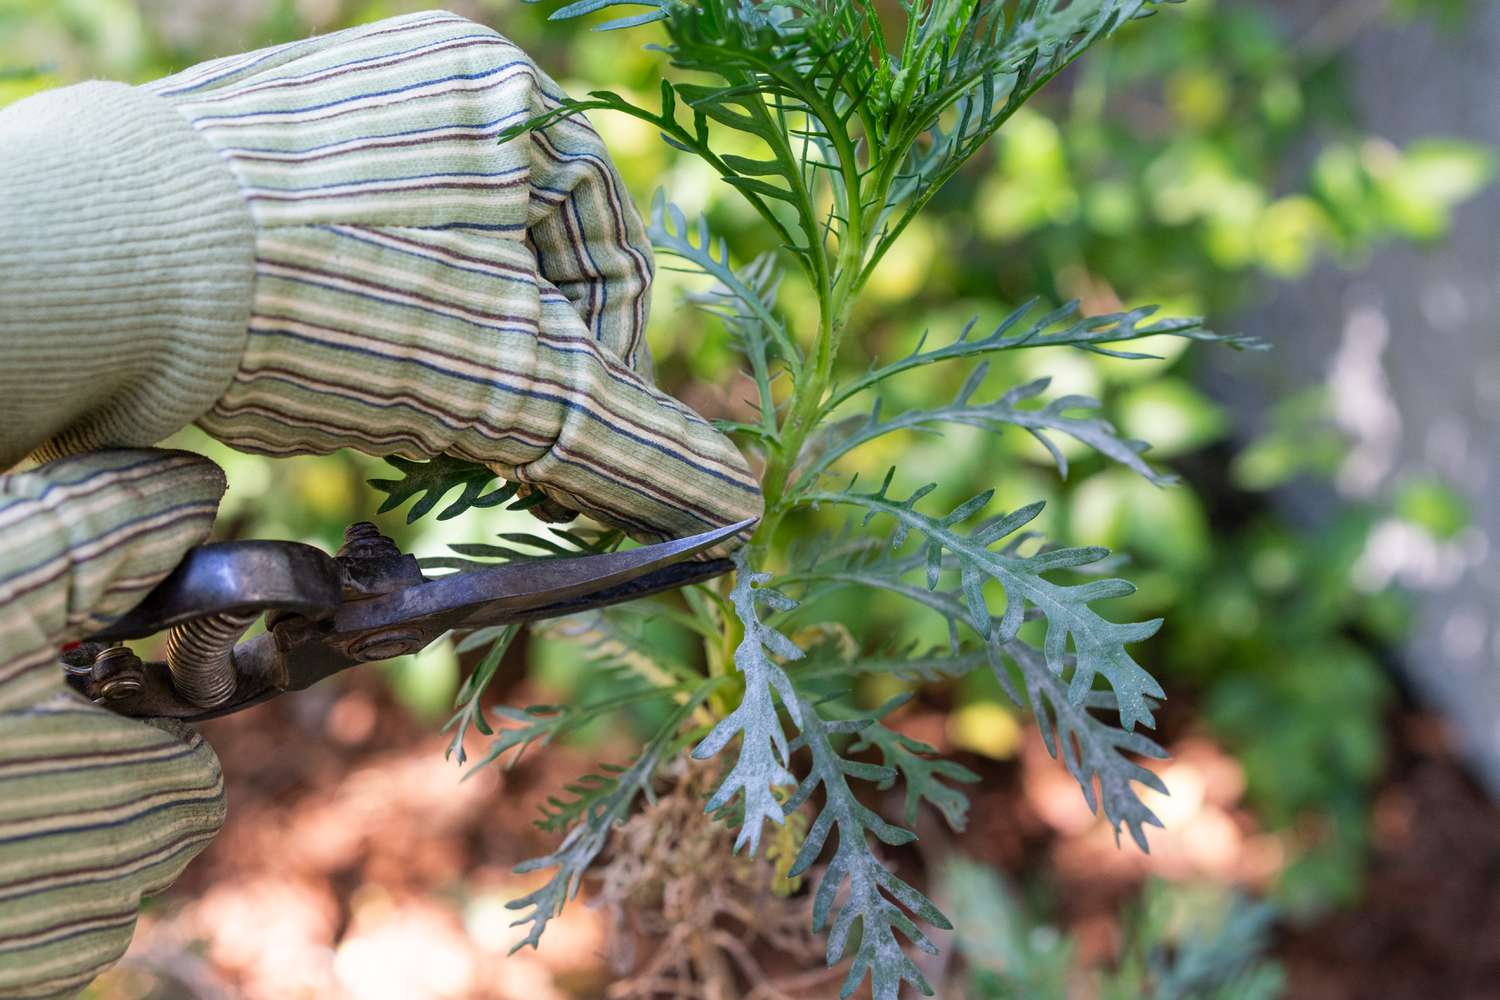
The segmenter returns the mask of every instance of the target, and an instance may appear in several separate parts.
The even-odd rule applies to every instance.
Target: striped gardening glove
[[[28,458],[43,465],[0,481],[0,998],[69,995],[126,947],[138,897],[166,885],[216,830],[224,805],[214,754],[188,730],[146,726],[92,709],[61,689],[55,647],[122,613],[206,532],[223,482],[211,465],[190,455],[140,450],[191,422],[242,449],[281,456],[347,449],[417,459],[446,454],[481,464],[645,540],[680,536],[759,514],[759,486],[734,446],[700,417],[654,387],[644,333],[653,263],[639,217],[595,133],[578,117],[500,144],[499,133],[558,102],[559,90],[519,49],[487,28],[442,12],[419,14],[200,65],[141,89],[98,81],[39,94],[0,111],[0,471]]]
[[[0,113],[0,331],[7,363],[0,371],[0,423],[0,467],[47,441],[42,456],[154,442],[189,421],[239,448],[276,455],[330,452],[343,447],[412,459],[444,454],[474,461],[645,540],[680,536],[755,516],[762,506],[758,486],[733,444],[695,413],[654,387],[644,332],[654,262],[640,220],[598,137],[580,117],[500,144],[500,132],[556,104],[561,92],[522,52],[492,30],[438,11],[412,15],[204,64],[142,88],[93,82],[37,95]]]
[[[223,783],[217,758],[200,736],[185,726],[142,724],[84,702],[66,688],[57,662],[60,645],[95,631],[130,608],[208,533],[225,483],[218,467],[197,455],[156,450],[118,450],[61,460],[31,472],[0,476],[0,998],[70,997],[123,953],[130,940],[140,899],[169,885],[217,832],[225,815]]]

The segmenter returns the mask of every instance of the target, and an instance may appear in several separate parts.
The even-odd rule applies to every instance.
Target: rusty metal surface
[[[189,551],[179,566],[131,611],[91,638],[95,640],[143,639],[180,623],[212,614],[283,610],[314,618],[334,612],[341,598],[341,571],[336,560],[314,546],[291,542],[265,541],[240,541],[204,544]]]
[[[413,560],[366,522],[350,526],[344,547],[333,558],[313,547],[291,542],[238,542],[201,545],[132,612],[65,657],[64,668],[68,683],[106,708],[132,717],[166,717],[195,721],[236,712],[288,691],[300,690],[352,666],[416,652],[450,631],[557,617],[707,580],[731,569],[728,559],[689,561],[740,533],[755,522],[748,521],[685,538],[606,554],[513,562],[426,580]],[[234,668],[234,689],[211,706],[179,689],[166,663],[143,662],[109,640],[143,637],[201,619],[268,612],[267,632],[229,648],[239,633],[226,635],[221,655]]]

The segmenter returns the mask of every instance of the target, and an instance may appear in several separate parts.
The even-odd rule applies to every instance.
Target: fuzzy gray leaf
[[[880,786],[884,789],[894,784],[899,776],[905,795],[905,823],[915,825],[919,804],[925,801],[941,814],[952,830],[965,830],[969,805],[968,795],[944,782],[973,783],[979,781],[979,776],[956,762],[940,758],[936,748],[885,727],[881,722],[873,722],[859,732],[857,741],[848,748],[852,754],[873,747],[879,751],[885,766],[893,775]],[[879,719],[907,696],[881,707],[875,714]]]
[[[1137,783],[1165,792],[1158,775],[1136,763],[1128,754],[1163,760],[1166,752],[1142,732],[1126,732],[1093,713],[1117,707],[1108,692],[1091,692],[1080,704],[1073,701],[1067,679],[1054,672],[1041,652],[1018,639],[994,640],[1001,627],[999,618],[975,628],[961,595],[927,588],[904,578],[913,571],[913,561],[866,560],[804,574],[801,579],[832,585],[882,589],[927,607],[942,615],[955,628],[954,651],[945,657],[934,653],[914,663],[941,676],[956,676],[988,665],[1003,688],[1018,706],[1029,708],[1038,720],[1047,747],[1077,781],[1091,809],[1102,812],[1118,836],[1123,826],[1142,850],[1149,850],[1143,827],[1162,825],[1133,787]],[[899,677],[903,669],[890,657],[852,660],[847,669],[860,672],[885,667]],[[985,650],[969,652],[957,649],[957,627],[971,627],[987,644]],[[1017,688],[1002,659],[1002,654],[1019,668],[1025,695]],[[1095,797],[1096,779],[1103,796]]]
[[[1137,623],[1115,623],[1101,617],[1088,604],[1103,592],[1098,581],[1072,586],[1051,582],[1044,575],[1055,570],[1086,565],[1104,557],[1108,551],[1096,548],[1054,549],[1028,557],[988,547],[997,539],[981,525],[983,542],[963,533],[947,518],[936,518],[915,510],[915,503],[930,490],[920,488],[904,501],[888,496],[892,476],[874,493],[838,492],[809,492],[808,501],[847,504],[865,509],[868,519],[882,514],[896,520],[892,548],[913,532],[925,537],[925,545],[951,553],[962,571],[998,581],[1007,597],[1007,612],[995,634],[985,636],[987,641],[1010,639],[1021,623],[1022,608],[1036,608],[1048,623],[1044,647],[1049,668],[1060,676],[1069,666],[1065,658],[1070,646],[1075,655],[1068,699],[1080,705],[1100,674],[1108,680],[1118,700],[1122,726],[1129,732],[1138,724],[1154,725],[1149,699],[1165,698],[1160,685],[1127,653],[1125,646],[1150,638],[1162,624],[1160,619]],[[988,624],[988,616],[976,616],[971,591],[967,618],[977,627]],[[1124,593],[1128,583],[1111,584],[1110,593]]]
[[[1039,723],[1049,754],[1061,761],[1080,786],[1091,811],[1102,811],[1118,838],[1123,825],[1142,851],[1150,852],[1144,826],[1163,826],[1157,816],[1142,802],[1133,784],[1138,783],[1166,795],[1169,791],[1156,773],[1136,763],[1127,754],[1163,760],[1167,755],[1160,746],[1140,732],[1128,732],[1112,727],[1091,713],[1090,707],[1113,707],[1111,698],[1094,696],[1080,704],[1073,701],[1069,691],[1049,667],[1042,653],[1025,643],[1015,639],[1002,645],[1004,655],[1020,668],[1030,707]],[[995,663],[996,674],[1004,673],[1001,664]],[[1096,798],[1095,778],[1101,792]]]
[[[1047,435],[1049,431],[1066,434],[1160,486],[1176,482],[1177,476],[1158,472],[1141,459],[1148,446],[1143,442],[1118,437],[1112,424],[1101,418],[1069,415],[1074,411],[1099,408],[1098,401],[1080,396],[1063,396],[1040,408],[1017,405],[1041,394],[1051,382],[1045,377],[1012,389],[996,400],[984,404],[971,400],[988,367],[981,363],[951,403],[933,409],[913,409],[883,420],[878,402],[864,420],[843,424],[838,438],[822,444],[819,453],[799,466],[798,488],[810,488],[838,459],[867,443],[899,430],[934,431],[945,425],[965,425],[996,432],[1008,425],[1025,429],[1047,448],[1064,479],[1068,475],[1068,463],[1062,452]],[[959,522],[968,516],[955,511],[952,516]]]
[[[1030,300],[1013,311],[986,335],[973,336],[978,321],[970,320],[951,343],[926,350],[927,337],[924,333],[911,353],[883,366],[872,366],[867,372],[831,393],[822,410],[830,412],[852,397],[904,372],[946,361],[978,358],[1010,350],[1065,346],[1102,354],[1151,358],[1145,354],[1130,355],[1101,345],[1132,341],[1154,336],[1173,336],[1201,342],[1220,343],[1242,350],[1261,350],[1267,345],[1256,339],[1208,332],[1197,319],[1171,319],[1147,322],[1157,309],[1147,306],[1125,312],[1082,317],[1076,300],[1022,324],[1036,310],[1037,300]]]
[[[792,684],[782,667],[771,658],[772,654],[788,659],[799,659],[803,652],[783,634],[763,624],[759,605],[764,603],[776,610],[788,610],[796,604],[773,589],[756,586],[768,582],[770,576],[750,571],[743,549],[735,555],[738,574],[730,599],[745,633],[734,654],[735,665],[744,679],[744,691],[740,704],[717,724],[693,751],[694,758],[709,759],[720,752],[738,735],[741,746],[735,764],[707,804],[707,811],[715,811],[743,796],[744,819],[735,844],[736,851],[748,846],[751,855],[757,853],[765,821],[781,825],[785,820],[782,804],[777,800],[775,788],[796,783],[787,767],[791,751],[775,704],[778,696],[795,724],[803,725],[800,708]]]
[[[875,855],[870,836],[892,846],[911,842],[912,833],[889,823],[859,802],[848,782],[850,775],[884,782],[895,774],[889,769],[860,765],[841,756],[828,737],[850,727],[823,719],[811,702],[800,703],[804,725],[797,744],[808,747],[812,760],[810,772],[787,805],[795,809],[821,787],[827,802],[809,830],[790,875],[804,874],[825,851],[830,835],[837,832],[837,845],[814,894],[814,930],[827,929],[827,961],[831,966],[842,959],[858,922],[858,944],[840,995],[848,998],[868,974],[874,1000],[898,1000],[903,982],[913,984],[927,996],[933,990],[903,949],[901,936],[930,954],[937,950],[908,913],[931,926],[951,930],[949,922],[929,899],[898,877]],[[865,719],[853,726],[858,731],[873,720]]]

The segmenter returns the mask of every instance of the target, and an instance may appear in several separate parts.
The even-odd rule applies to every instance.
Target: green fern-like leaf
[[[602,763],[597,772],[588,773],[565,785],[563,790],[566,797],[551,794],[540,808],[541,815],[533,824],[546,833],[561,834],[574,824],[583,821],[597,808],[602,806],[619,787],[620,777],[627,769],[620,766]]]
[[[928,335],[924,333],[910,354],[884,365],[873,365],[865,373],[831,392],[821,411],[826,415],[851,398],[905,372],[946,361],[978,358],[1005,351],[1049,347],[1068,347],[1127,360],[1153,360],[1158,356],[1122,350],[1112,345],[1158,336],[1171,336],[1199,342],[1222,344],[1238,350],[1263,350],[1267,345],[1256,338],[1217,334],[1204,329],[1199,319],[1174,319],[1146,322],[1156,311],[1156,307],[1147,306],[1125,312],[1081,317],[1076,299],[1024,323],[1036,311],[1037,300],[1033,299],[1019,306],[986,335],[974,337],[977,320],[970,320],[951,343],[926,350]]]
[[[668,41],[662,47],[673,66],[694,76],[692,82],[662,81],[660,109],[644,107],[611,91],[593,92],[587,100],[566,100],[506,132],[503,139],[592,108],[617,110],[654,125],[669,144],[702,158],[757,211],[814,284],[825,284],[843,269],[847,287],[856,290],[938,189],[1046,82],[1120,23],[1153,10],[1157,0],[1080,0],[1016,5],[1003,0],[907,7],[904,42],[888,49],[887,27],[872,4],[791,0],[701,0],[677,5],[660,0],[577,0],[551,15],[559,20],[622,7],[640,9],[603,26],[615,29],[664,19]],[[711,124],[738,133],[758,155],[721,152],[709,141]],[[859,254],[829,261],[828,244],[859,246]]]
[[[492,710],[497,718],[514,724],[496,731],[496,738],[487,752],[474,766],[470,773],[499,759],[512,749],[516,750],[507,763],[507,767],[514,766],[526,750],[533,746],[543,746],[604,716],[613,714],[633,705],[684,694],[682,687],[651,684],[634,686],[616,695],[580,704],[558,705],[536,705],[521,709],[501,705]]]
[[[937,949],[908,913],[931,926],[946,930],[952,926],[928,898],[893,873],[876,855],[870,837],[893,847],[913,841],[912,832],[887,822],[859,801],[849,783],[849,777],[885,784],[896,776],[894,769],[852,761],[839,754],[830,738],[838,734],[861,732],[872,720],[829,721],[822,718],[813,704],[804,700],[799,708],[804,724],[796,743],[810,750],[810,771],[788,803],[788,809],[797,808],[821,788],[827,801],[811,825],[790,875],[803,875],[822,856],[832,833],[837,833],[837,844],[814,894],[814,930],[827,932],[827,961],[831,966],[841,960],[849,946],[856,923],[859,928],[854,958],[839,995],[847,998],[868,975],[874,1000],[898,1000],[902,984],[909,983],[930,996],[932,988],[904,950],[902,938],[932,955]]]
[[[576,642],[587,659],[589,675],[598,686],[615,689],[612,695],[569,705],[536,705],[521,709],[503,706],[493,709],[496,719],[510,724],[495,732],[478,707],[481,698],[494,676],[501,658],[521,628],[516,624],[476,630],[456,645],[459,653],[491,642],[490,650],[461,687],[456,704],[460,708],[448,726],[457,729],[449,753],[457,753],[460,765],[465,762],[463,739],[469,726],[496,738],[474,770],[500,759],[510,750],[516,750],[505,766],[514,766],[529,746],[542,746],[597,719],[639,704],[670,697],[683,698],[704,680],[692,667],[678,662],[671,652],[622,623],[623,611],[609,607],[554,621],[545,626],[547,636]]]
[[[661,687],[698,683],[702,678],[696,668],[682,661],[677,651],[665,643],[657,641],[636,622],[631,621],[632,610],[628,605],[594,610],[547,623],[545,634],[549,637],[571,642],[587,657],[589,675],[596,677],[611,672],[636,678]],[[649,607],[634,610],[637,615],[650,614]]]
[[[549,20],[560,20],[584,16],[606,10],[621,8],[646,8],[636,13],[612,19],[595,27],[596,31],[617,30],[653,22],[665,18],[668,0],[576,0],[549,14]],[[543,0],[524,0],[528,3],[539,3]]]
[[[1106,419],[1068,415],[1073,411],[1099,408],[1099,401],[1079,395],[1061,396],[1041,408],[1022,408],[1019,404],[1043,393],[1051,381],[1044,377],[1012,389],[991,403],[975,403],[973,397],[988,371],[986,363],[975,369],[950,404],[934,408],[913,410],[882,420],[879,400],[864,420],[846,425],[830,441],[820,443],[820,447],[799,469],[798,487],[809,487],[840,458],[871,441],[901,430],[927,431],[945,425],[964,425],[994,431],[1008,425],[1025,429],[1047,449],[1065,479],[1069,468],[1064,454],[1046,433],[1050,431],[1064,433],[1160,486],[1176,482],[1176,476],[1157,472],[1140,457],[1150,448],[1143,442],[1119,437]]]
[[[705,806],[712,813],[743,797],[743,821],[734,846],[737,851],[747,846],[751,855],[758,852],[762,831],[767,821],[780,826],[785,817],[776,789],[796,782],[789,770],[790,747],[775,704],[778,697],[796,726],[802,725],[799,703],[792,684],[783,668],[770,657],[774,654],[790,660],[801,658],[803,652],[786,636],[763,623],[760,605],[785,612],[796,604],[775,589],[759,586],[770,579],[769,575],[750,571],[743,550],[735,556],[738,574],[730,600],[745,630],[733,658],[745,685],[739,706],[722,719],[692,752],[696,759],[708,759],[720,753],[737,736],[741,738],[737,761]]]
[[[934,486],[920,488],[903,501],[889,496],[893,472],[876,492],[809,492],[808,501],[853,505],[866,510],[866,521],[885,514],[897,523],[890,545],[897,548],[914,532],[925,538],[929,588],[938,586],[945,551],[957,561],[969,621],[992,642],[1000,644],[1016,637],[1028,606],[1041,612],[1048,624],[1044,648],[1049,668],[1058,675],[1066,671],[1069,644],[1076,653],[1068,698],[1081,704],[1097,676],[1105,676],[1117,696],[1122,725],[1129,732],[1138,724],[1154,725],[1149,699],[1165,698],[1161,686],[1127,653],[1125,646],[1150,638],[1161,626],[1161,619],[1138,623],[1115,623],[1101,617],[1089,606],[1094,601],[1130,595],[1135,588],[1123,579],[1103,579],[1073,586],[1050,581],[1046,574],[1095,564],[1109,553],[1096,547],[1053,549],[1023,558],[1011,547],[997,551],[991,547],[1035,518],[1043,506],[1041,502],[985,522],[966,535],[957,527],[988,505],[994,491],[984,491],[941,518],[916,511],[916,505]],[[1008,600],[1003,615],[995,628],[982,589],[986,578],[999,582]]]
[[[561,809],[561,821],[542,820],[553,827],[570,820],[572,824],[556,849],[547,855],[527,861],[515,867],[518,874],[546,870],[556,870],[547,883],[527,895],[507,904],[508,908],[525,911],[516,924],[531,926],[525,938],[513,947],[512,952],[528,945],[537,947],[548,923],[579,890],[583,876],[605,846],[611,830],[629,817],[639,796],[649,796],[651,783],[659,767],[677,750],[680,727],[712,691],[712,685],[707,683],[677,705],[632,764],[618,773],[606,776],[575,794],[576,803],[554,807],[554,814]]]
[[[832,655],[810,655],[808,664],[795,672],[797,682],[847,678],[862,675],[884,675],[905,681],[931,683],[961,677],[990,663],[990,656],[985,651],[968,651],[952,652],[941,649],[922,649],[913,645],[887,651],[861,655],[851,659]],[[832,573],[818,577],[829,582],[836,580],[836,574]],[[964,612],[960,604],[958,610]]]
[[[453,729],[454,735],[445,753],[445,759],[455,756],[460,767],[468,761],[464,745],[468,732],[472,728],[484,735],[494,735],[484,716],[480,705],[482,697],[495,676],[501,661],[520,630],[519,625],[504,625],[477,630],[468,636],[456,646],[456,652],[463,653],[489,642],[490,649],[460,687],[455,699],[456,713],[445,727],[445,731]]]
[[[515,497],[518,491],[518,484],[505,484],[486,493],[485,488],[499,478],[494,472],[481,465],[448,456],[440,456],[427,461],[416,461],[389,455],[385,460],[403,475],[397,480],[370,480],[369,485],[389,495],[377,510],[381,513],[396,509],[413,498],[418,498],[407,515],[407,523],[412,523],[428,513],[455,489],[459,489],[461,494],[439,512],[438,520],[449,519],[469,509],[493,507]]]
[[[418,560],[423,569],[445,569],[468,570],[487,568],[499,561],[504,562],[576,557],[611,551],[624,539],[624,533],[617,530],[587,531],[564,529],[549,525],[545,535],[528,532],[504,532],[497,536],[507,544],[499,545],[484,543],[455,543],[448,546],[458,557],[438,556]]]

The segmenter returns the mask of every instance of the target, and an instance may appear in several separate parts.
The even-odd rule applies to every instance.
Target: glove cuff
[[[254,230],[249,212],[228,164],[165,99],[121,83],[89,82],[36,95],[0,111],[0,357],[0,470],[30,454],[42,460],[105,446],[141,446],[160,440],[203,414],[226,389],[243,354],[254,279]]]

